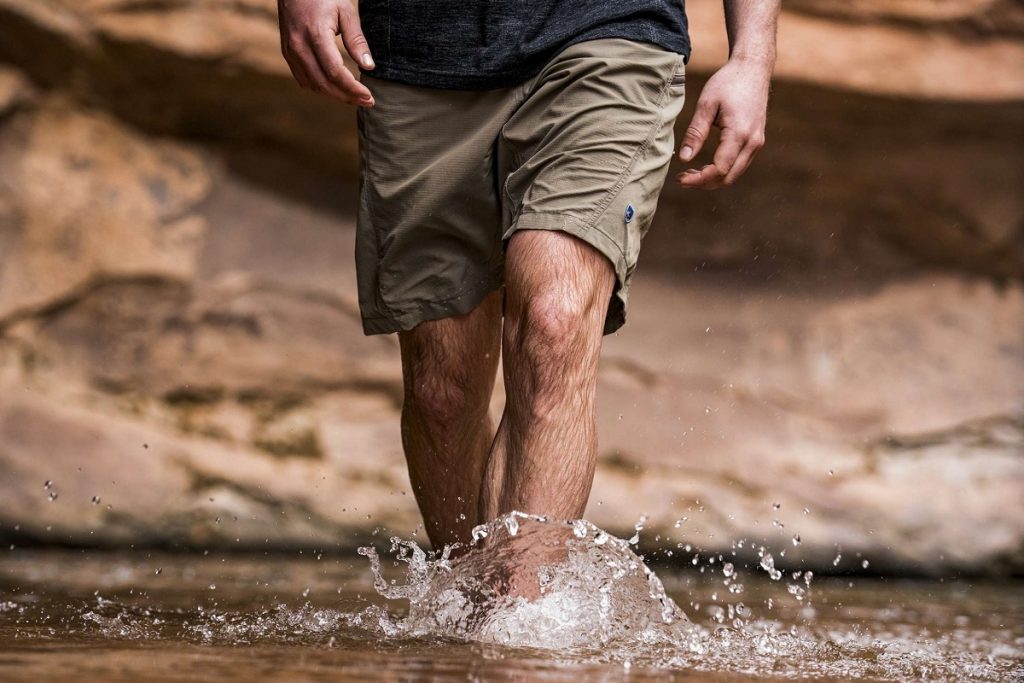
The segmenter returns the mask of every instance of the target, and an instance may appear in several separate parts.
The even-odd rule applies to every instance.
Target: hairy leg
[[[456,541],[468,542],[471,528],[478,523],[478,497],[486,459],[494,431],[488,411],[500,350],[501,292],[494,292],[469,314],[424,323],[399,335],[404,379],[404,401],[402,415],[402,440],[414,493],[423,516],[427,533],[435,550]]]
[[[513,234],[506,253],[506,305],[502,347],[507,404],[488,459],[480,501],[480,514],[484,520],[515,510],[566,519],[582,517],[592,485],[597,447],[595,404],[597,366],[605,316],[616,276],[607,258],[581,240],[561,232],[528,230]]]

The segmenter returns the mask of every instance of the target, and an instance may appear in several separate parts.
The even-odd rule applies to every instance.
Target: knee
[[[477,420],[486,413],[488,406],[488,397],[469,374],[454,368],[423,368],[409,372],[405,382],[405,399],[407,408],[412,408],[429,424],[441,430],[454,430],[470,421]]]
[[[570,363],[584,361],[589,347],[599,345],[603,318],[599,315],[597,298],[586,293],[561,291],[557,289],[541,292],[521,303],[514,323],[517,344],[528,362],[558,367]]]

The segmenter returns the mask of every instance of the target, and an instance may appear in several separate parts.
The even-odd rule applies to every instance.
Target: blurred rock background
[[[601,461],[588,518],[628,535],[645,513],[647,546],[726,551],[740,538],[772,548],[777,564],[843,570],[938,574],[1023,572],[1024,555],[1024,4],[1018,0],[786,0],[766,148],[740,186],[715,193],[686,193],[668,186],[641,260],[630,323],[606,343],[601,369]],[[397,420],[401,397],[396,339],[360,334],[352,262],[356,171],[353,111],[295,87],[279,55],[274,0],[0,0],[0,536],[14,543],[256,548],[349,548],[380,527],[407,536],[419,523],[401,457]],[[686,122],[704,80],[726,56],[720,2],[690,0],[694,48]]]

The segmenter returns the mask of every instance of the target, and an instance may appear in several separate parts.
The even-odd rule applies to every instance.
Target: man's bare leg
[[[595,401],[598,359],[607,308],[616,277],[608,259],[585,242],[563,232],[527,230],[513,234],[507,249],[505,277],[506,295],[503,348],[506,406],[487,463],[480,500],[480,515],[485,521],[514,510],[566,519],[581,518],[591,489],[595,467],[597,443]]]
[[[402,414],[402,439],[413,489],[432,545],[437,550],[455,541],[468,542],[472,528],[478,521],[478,497],[488,451],[492,442],[494,430],[488,411],[500,351],[501,293],[497,291],[486,297],[478,307],[466,315],[422,323],[410,331],[399,334],[404,380],[404,402]]]

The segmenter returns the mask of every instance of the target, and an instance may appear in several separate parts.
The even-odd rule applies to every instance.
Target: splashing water
[[[473,530],[473,543],[466,549],[447,547],[439,558],[432,560],[413,542],[392,538],[391,553],[406,566],[405,584],[390,583],[382,576],[380,559],[374,548],[364,547],[358,551],[369,558],[376,591],[389,600],[409,600],[408,614],[402,617],[381,613],[380,628],[390,636],[439,637],[506,645],[558,649],[605,646],[625,642],[671,642],[690,632],[685,614],[666,593],[659,579],[630,548],[627,542],[611,536],[587,521],[555,522],[542,517],[515,512]],[[451,553],[465,550],[453,560]]]

